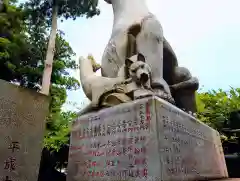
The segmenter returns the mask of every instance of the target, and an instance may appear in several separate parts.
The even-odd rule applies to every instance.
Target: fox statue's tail
[[[100,70],[101,66],[95,62],[95,61],[91,55],[89,55],[87,59],[86,59],[82,57],[79,58],[80,76],[80,81],[82,85],[83,90],[86,96],[91,100],[92,100],[92,87],[91,83],[94,78],[96,77],[95,73],[99,68]]]

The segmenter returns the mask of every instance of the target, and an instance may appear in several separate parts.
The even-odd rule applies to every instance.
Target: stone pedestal
[[[71,136],[71,141],[69,157],[67,181],[120,180],[125,180],[144,181],[148,180],[169,181],[178,181],[227,178],[228,176],[219,133],[181,110],[159,98],[153,97],[143,99],[106,109],[79,117],[73,124]]]
[[[45,118],[48,112],[48,101],[47,97],[34,91],[18,87],[2,80],[0,80],[0,164],[1,162],[0,171],[0,181],[37,181],[43,140],[45,123]]]

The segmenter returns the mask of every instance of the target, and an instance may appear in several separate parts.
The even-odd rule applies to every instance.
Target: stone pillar
[[[41,151],[43,146],[43,140],[45,124],[45,119],[47,115],[48,111],[48,101],[47,97],[41,94],[34,91],[22,88],[4,81],[0,79],[0,165],[0,181],[37,181],[41,155]]]
[[[165,101],[156,97],[143,99],[98,111],[81,116],[73,123],[71,135],[71,141],[69,157],[67,181],[94,181],[107,180],[144,181],[148,180],[155,181],[180,181],[192,181],[204,179],[210,179],[227,178],[228,174],[222,149],[219,133],[213,129]]]

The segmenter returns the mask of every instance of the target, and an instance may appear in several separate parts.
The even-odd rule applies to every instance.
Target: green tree
[[[240,110],[240,88],[232,88],[228,91],[222,91],[224,90],[220,89],[217,91],[213,90],[208,92],[202,93],[198,93],[197,96],[197,106],[198,110],[197,114],[199,119],[217,130],[222,133],[225,127],[230,124],[231,118],[232,113],[233,113]]]
[[[71,18],[76,19],[76,18],[81,16],[86,15],[86,17],[91,17],[95,15],[100,13],[99,9],[97,9],[98,1],[99,0],[42,0],[44,1],[36,0],[31,0],[25,4],[26,7],[30,7],[31,10],[32,8],[32,15],[35,19],[36,23],[46,19],[49,25],[51,24],[51,28],[50,35],[48,41],[48,47],[46,52],[46,56],[44,65],[44,69],[42,81],[42,88],[41,92],[47,95],[48,95],[49,91],[49,87],[51,82],[52,64],[53,63],[55,47],[55,43],[57,31],[57,19],[58,17],[62,17],[66,19]]]
[[[12,2],[4,1],[4,11],[0,12],[0,78],[9,81],[13,81],[17,80],[21,85],[22,81],[19,79],[24,80],[21,70],[28,68],[24,62],[29,55],[31,47],[28,44],[28,39],[25,33],[24,18],[24,14],[21,8],[15,6]]]
[[[56,115],[55,116],[55,120],[53,129],[47,131],[44,142],[44,146],[50,150],[54,150],[58,151],[63,145],[68,143],[69,142],[70,130],[70,125],[71,123],[76,117],[77,116],[75,112],[71,112],[69,111],[67,112],[61,112],[60,114]]]

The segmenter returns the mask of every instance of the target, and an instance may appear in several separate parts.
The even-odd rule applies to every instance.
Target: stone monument
[[[104,0],[113,6],[114,19],[112,33],[103,55],[101,66],[96,66],[91,59],[80,58],[80,79],[86,96],[91,100],[91,104],[79,114],[79,118],[73,122],[71,137],[71,144],[69,153],[68,172],[67,181],[74,181],[127,180],[140,181],[151,180],[155,181],[192,180],[227,178],[228,176],[219,133],[196,119],[193,115],[196,110],[195,93],[199,85],[197,78],[192,77],[188,69],[178,66],[178,62],[173,50],[164,37],[161,25],[155,16],[149,12],[144,0]],[[102,76],[97,76],[94,72],[101,67]]]
[[[68,177],[67,181],[104,181],[108,180],[143,181],[163,181],[208,180],[228,177],[223,151],[220,139],[219,133],[178,108],[163,100],[157,97],[150,97],[123,104],[81,116],[74,122],[71,135],[71,144],[69,154],[68,173]]]
[[[38,177],[38,173],[43,143],[44,130],[45,126],[45,119],[47,115],[48,111],[48,101],[47,97],[41,94],[34,91],[22,88],[4,81],[0,79],[0,136],[1,134],[0,141],[0,160],[1,164],[0,171],[0,181],[37,181]]]

